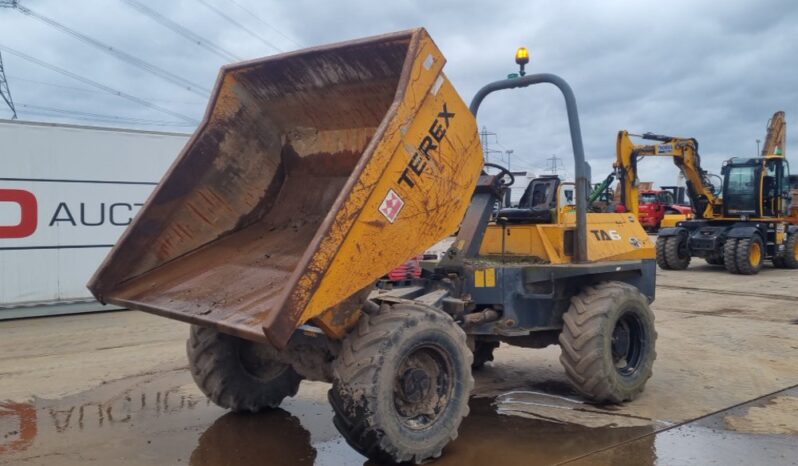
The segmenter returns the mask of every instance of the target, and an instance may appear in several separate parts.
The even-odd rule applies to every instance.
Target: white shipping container
[[[100,308],[86,288],[87,281],[190,137],[185,134],[0,120],[0,319],[16,317],[96,310]]]

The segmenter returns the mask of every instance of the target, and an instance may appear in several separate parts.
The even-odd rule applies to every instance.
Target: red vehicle
[[[639,203],[639,212],[638,219],[645,229],[654,231],[659,229],[662,221],[665,215],[675,214],[680,215],[689,215],[693,212],[690,206],[676,203],[673,190],[662,189],[664,190],[645,190],[640,192]]]

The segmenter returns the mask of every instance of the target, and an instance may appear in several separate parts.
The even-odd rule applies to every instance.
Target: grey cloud
[[[555,72],[570,81],[579,101],[585,145],[596,181],[609,173],[617,130],[652,131],[699,138],[706,167],[716,172],[724,158],[754,154],[756,138],[763,139],[765,121],[775,110],[785,110],[789,119],[798,114],[798,91],[795,87],[798,50],[798,5],[790,1],[613,1],[595,2],[565,1],[485,2],[467,1],[415,1],[399,2],[294,0],[290,2],[237,0],[299,43],[308,46],[420,26],[426,26],[448,59],[446,72],[467,101],[481,85],[515,71],[512,54],[518,45],[527,45],[533,54],[529,72]],[[210,87],[223,60],[159,25],[118,0],[65,2],[22,0],[30,8],[164,68]],[[203,99],[121,62],[17,12],[0,9],[0,43],[178,111],[200,117],[204,109]],[[553,88],[539,88],[491,97],[480,112],[480,124],[497,133],[502,147],[515,150],[513,167],[541,171],[552,153],[570,162],[570,145],[562,100]],[[111,96],[40,85],[15,78],[45,81],[82,88],[86,87],[4,53],[11,88],[17,102],[156,120],[172,118]],[[245,58],[274,54],[272,50],[193,0],[164,2],[141,0],[156,11]],[[296,47],[226,0],[207,0],[286,51]],[[677,172],[667,160],[646,160],[642,177],[661,183],[673,183]]]

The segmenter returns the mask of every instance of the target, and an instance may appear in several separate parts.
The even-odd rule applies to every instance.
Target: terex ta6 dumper
[[[587,214],[586,205],[589,168],[584,159],[574,97],[566,82],[550,74],[529,75],[488,84],[467,107],[443,73],[444,57],[423,28],[284,54],[223,67],[205,118],[149,200],[88,284],[99,300],[192,323],[187,349],[193,377],[203,392],[218,405],[237,411],[257,411],[278,406],[284,398],[295,394],[302,379],[329,381],[335,424],[350,445],[373,460],[393,462],[420,461],[440,455],[467,414],[473,364],[485,363],[499,342],[531,347],[561,344],[561,360],[574,387],[592,401],[616,403],[635,398],[651,375],[656,334],[649,304],[654,299],[655,251],[640,225],[631,214]],[[513,177],[505,169],[494,175],[485,174],[475,115],[483,98],[493,91],[547,82],[556,85],[565,96],[576,163],[577,184],[552,207],[493,211]],[[374,283],[392,268],[457,231],[457,239],[432,274],[411,285],[375,291]]]

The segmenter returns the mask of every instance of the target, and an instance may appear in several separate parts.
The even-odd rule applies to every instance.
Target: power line
[[[152,9],[135,0],[122,0],[130,6],[163,26],[184,37],[207,50],[228,61],[241,61],[242,59],[231,52],[178,24]]]
[[[261,36],[234,19],[205,0],[196,0],[200,3],[204,5],[215,13],[229,22],[235,25],[253,37],[259,40],[266,45],[280,52],[283,50],[277,47]]]
[[[303,47],[301,45],[266,21],[262,19],[256,14],[251,10],[245,7],[235,0],[227,0],[248,14],[253,18],[265,26],[271,29],[284,38],[293,44],[298,47]]]
[[[14,103],[11,95],[6,76],[3,64],[2,55],[0,53],[0,96],[6,103],[10,109],[12,113],[12,119],[17,119],[17,115]]]
[[[100,41],[85,35],[77,31],[67,27],[48,17],[44,16],[16,3],[11,7],[16,9],[27,16],[37,19],[57,29],[101,50],[114,56],[123,61],[146,71],[154,75],[179,86],[183,87],[189,91],[204,97],[209,97],[210,90],[182,77],[161,68],[144,60],[138,58]]]
[[[6,75],[16,81],[21,81],[45,86],[69,90],[75,92],[79,92],[97,95],[106,95],[107,93],[101,91],[72,86],[26,78],[14,75]],[[143,99],[152,102],[156,102],[173,103],[185,105],[204,105],[206,101],[183,101],[166,99],[152,98]]]
[[[72,117],[84,117],[82,119],[87,119],[93,121],[100,121],[147,125],[160,126],[188,127],[193,125],[186,123],[147,119],[128,117],[71,110],[54,107],[20,103],[18,107],[33,110],[30,112],[24,112],[35,114],[49,114],[53,113],[65,115]]]
[[[76,80],[97,88],[109,93],[123,98],[147,107],[176,117],[189,123],[198,124],[197,120],[193,118],[173,111],[150,102],[144,99],[123,92],[76,74],[23,53],[0,44],[0,49],[25,60],[69,77]]]

